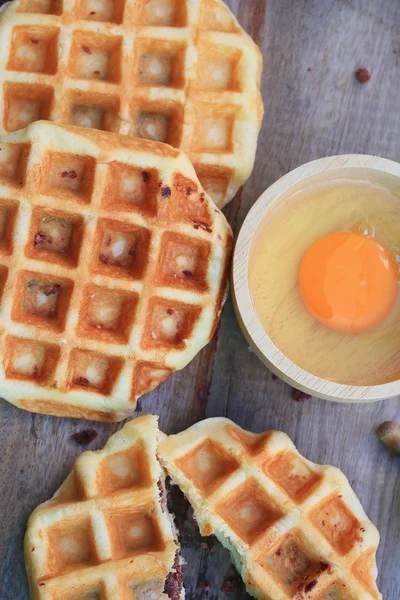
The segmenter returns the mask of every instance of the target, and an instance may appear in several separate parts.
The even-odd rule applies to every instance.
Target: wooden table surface
[[[229,0],[229,4],[243,25],[262,48],[264,57],[263,90],[265,115],[254,173],[248,183],[225,211],[236,233],[253,203],[265,188],[294,167],[315,158],[342,153],[367,153],[400,160],[400,3],[395,0]],[[337,466],[345,472],[368,514],[381,532],[381,543],[377,557],[380,589],[385,600],[398,600],[400,595],[400,459],[391,456],[375,437],[373,427],[385,420],[400,419],[399,398],[360,406],[331,403],[316,399],[297,404],[291,397],[291,389],[279,380],[275,380],[250,350],[241,333],[229,299],[224,310],[219,330],[212,341],[188,367],[143,399],[141,412],[160,414],[160,426],[166,433],[176,432],[205,417],[227,416],[252,432],[278,428],[291,436],[301,453],[313,461]],[[29,598],[22,548],[25,525],[30,512],[40,503],[49,498],[63,481],[81,450],[71,439],[71,434],[94,424],[74,420],[29,414],[0,400],[1,451],[0,472],[0,600],[24,600]],[[176,508],[182,536],[183,554],[190,565],[186,567],[185,580],[188,600],[248,598],[239,581],[236,594],[228,595],[220,590],[224,580],[236,580],[228,555],[214,539],[201,540],[185,500],[177,495]],[[89,449],[100,448],[121,425],[93,425],[99,434]],[[355,80],[354,73],[359,66],[369,68],[372,80],[363,86]]]

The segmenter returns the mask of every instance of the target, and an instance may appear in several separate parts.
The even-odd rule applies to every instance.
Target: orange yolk
[[[315,242],[307,251],[301,263],[299,273],[299,287],[304,302],[314,317],[332,329],[343,332],[357,333],[364,332],[376,326],[388,316],[396,302],[398,291],[397,271],[390,252],[386,247],[374,239],[359,233],[341,232],[326,236]]]

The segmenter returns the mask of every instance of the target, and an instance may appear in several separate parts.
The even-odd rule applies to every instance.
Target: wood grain
[[[253,176],[226,211],[236,233],[253,203],[266,187],[293,168],[314,158],[342,153],[365,153],[400,160],[399,62],[400,58],[400,3],[389,0],[268,0],[230,0],[229,5],[263,49],[264,59],[263,92],[266,112]],[[315,399],[299,404],[292,400],[290,388],[280,380],[273,380],[269,372],[249,349],[241,333],[229,301],[223,313],[218,334],[213,341],[184,371],[177,373],[157,390],[143,399],[143,412],[159,414],[161,427],[168,433],[183,429],[204,416],[227,416],[250,430],[281,429],[291,436],[302,454],[314,461],[338,466],[347,474],[367,513],[380,530],[382,541],[378,554],[379,584],[385,600],[398,600],[400,587],[400,461],[389,454],[373,435],[375,425],[385,420],[400,419],[399,399],[393,399],[368,405],[341,405]],[[0,402],[0,428],[2,455],[0,466],[0,596],[1,600],[25,600],[29,599],[22,554],[22,542],[26,520],[33,508],[52,494],[65,477],[81,450],[71,439],[71,434],[93,424],[26,413],[4,402]],[[224,580],[234,577],[227,553],[212,539],[201,540],[187,504],[179,495],[175,504],[182,533],[183,553],[190,565],[186,568],[185,581],[188,600],[223,600],[248,598],[241,586],[231,596],[220,591]],[[122,425],[95,425],[99,435],[89,448],[101,448],[109,436]],[[365,86],[355,82],[354,71],[361,66],[368,68],[373,76]],[[207,580],[212,583],[209,590],[199,584]]]

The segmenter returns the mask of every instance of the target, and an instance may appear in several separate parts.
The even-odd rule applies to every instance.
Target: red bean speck
[[[297,402],[302,402],[312,397],[311,395],[302,391],[295,389],[293,389],[293,399]]]
[[[317,584],[317,580],[313,580],[307,584],[305,588],[305,593],[309,593]]]
[[[71,438],[77,443],[81,445],[86,445],[93,441],[97,436],[98,435],[96,430],[92,429],[85,429],[87,430],[82,430],[71,435]]]
[[[206,591],[209,591],[211,588],[211,582],[207,580],[200,582],[200,588]]]
[[[365,68],[359,68],[356,72],[356,79],[357,79],[359,83],[363,84],[367,83],[371,78],[371,75],[369,71]]]
[[[37,44],[39,44],[39,40],[37,39],[31,39],[31,42],[36,45]]]
[[[236,593],[237,589],[237,588],[234,582],[230,581],[225,581],[222,586],[221,589],[222,592],[229,595],[234,594]]]
[[[89,47],[85,46],[82,46],[82,50],[86,53],[90,55],[92,54],[92,53]]]

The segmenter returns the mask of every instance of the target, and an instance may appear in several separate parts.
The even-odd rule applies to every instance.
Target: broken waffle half
[[[167,509],[164,484],[164,473],[156,457],[158,428],[156,416],[145,416],[130,422],[109,439],[103,450],[96,452],[85,452],[77,459],[70,474],[52,499],[39,506],[29,518],[25,540],[25,556],[32,600],[169,600],[183,600],[182,570],[176,533],[172,518]]]
[[[0,13],[0,37],[3,48],[0,57],[0,133],[16,131],[39,119],[127,134],[168,143],[185,151],[189,156],[206,191],[219,207],[230,201],[252,171],[263,110],[260,89],[262,59],[258,47],[242,29],[229,9],[221,0],[13,0]]]
[[[118,421],[132,413],[138,397],[152,389],[177,369],[183,368],[211,338],[216,327],[226,294],[232,235],[226,219],[204,192],[188,159],[183,153],[164,144],[93,130],[58,125],[50,122],[37,122],[20,132],[0,137],[0,395],[21,408],[35,412],[105,421]]]
[[[198,423],[186,431],[166,438],[160,445],[159,456],[170,477],[183,491],[191,503],[202,534],[207,535],[214,534],[230,550],[249,592],[260,600],[377,600],[383,598],[376,587],[376,568],[375,557],[380,535],[364,513],[360,503],[342,472],[334,467],[314,464],[300,455],[286,434],[274,431],[258,434],[248,433],[227,419],[215,418]]]

